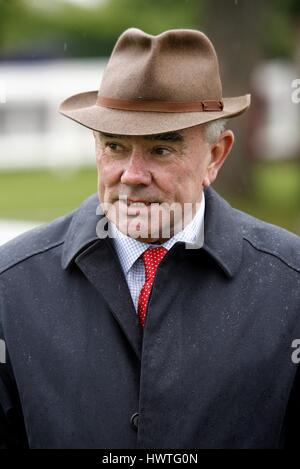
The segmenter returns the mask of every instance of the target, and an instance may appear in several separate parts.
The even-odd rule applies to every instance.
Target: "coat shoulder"
[[[300,237],[297,235],[285,229],[258,219],[250,215],[233,208],[238,222],[242,228],[243,237],[245,241],[252,245],[252,247],[258,251],[275,256],[288,266],[296,271],[300,272]]]

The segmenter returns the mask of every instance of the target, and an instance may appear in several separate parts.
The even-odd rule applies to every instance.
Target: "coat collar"
[[[229,205],[214,189],[208,188],[205,193],[206,201],[205,224],[204,243],[203,248],[217,263],[228,277],[234,277],[239,268],[242,259],[243,239],[243,233],[241,224],[236,210]]]
[[[205,207],[205,220],[204,243],[203,248],[215,261],[228,277],[233,277],[237,271],[241,262],[242,256],[242,240],[243,242],[242,228],[237,220],[236,212],[223,198],[219,196],[215,190],[210,187],[205,190],[206,209]],[[100,245],[108,243],[111,250],[112,244],[110,239],[99,239],[96,232],[97,223],[104,217],[99,208],[99,202],[97,194],[94,194],[83,202],[83,203],[74,214],[73,218],[68,230],[64,244],[62,256],[62,266],[65,270],[77,256],[87,248],[92,245]]]
[[[96,232],[97,223],[103,215],[97,215],[98,212],[99,202],[97,194],[94,194],[86,199],[74,213],[73,217],[67,232],[63,248],[62,257],[62,265],[63,269],[66,269],[80,252],[85,248],[94,243],[100,241]]]

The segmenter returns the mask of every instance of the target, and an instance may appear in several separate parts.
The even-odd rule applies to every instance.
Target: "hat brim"
[[[223,118],[225,119],[239,115],[246,111],[250,104],[250,94],[242,96],[229,98],[223,98],[224,107],[222,111],[180,112],[182,113],[133,111],[121,110],[108,108],[97,105],[96,102],[98,91],[90,91],[71,96],[62,102],[59,108],[59,112],[65,116],[90,129],[107,133],[122,135],[148,135],[179,130]]]

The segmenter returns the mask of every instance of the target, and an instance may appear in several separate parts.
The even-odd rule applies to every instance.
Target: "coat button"
[[[134,428],[137,430],[138,426],[139,413],[134,413],[131,417],[130,421]]]

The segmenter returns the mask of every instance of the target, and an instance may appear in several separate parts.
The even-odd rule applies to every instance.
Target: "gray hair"
[[[211,144],[215,143],[220,135],[225,129],[226,123],[226,119],[220,119],[218,120],[212,121],[201,125],[201,126],[203,133],[203,137],[206,142]]]

